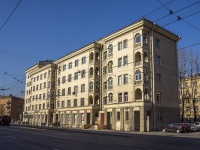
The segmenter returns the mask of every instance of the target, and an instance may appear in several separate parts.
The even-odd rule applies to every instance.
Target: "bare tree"
[[[185,78],[188,73],[188,54],[186,50],[184,49],[179,49],[178,54],[178,58],[179,74],[179,96],[181,103],[181,109],[182,107],[181,114],[181,122],[185,121],[184,120],[184,115],[185,99],[185,91],[186,93],[185,88]]]

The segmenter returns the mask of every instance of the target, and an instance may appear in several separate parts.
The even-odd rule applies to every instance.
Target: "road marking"
[[[52,150],[58,150],[60,149],[52,148]]]
[[[6,135],[7,138],[16,139],[15,137],[7,136]]]

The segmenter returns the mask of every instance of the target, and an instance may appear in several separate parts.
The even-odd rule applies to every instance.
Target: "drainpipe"
[[[155,22],[154,25],[151,29],[151,33],[150,44],[150,61],[151,61],[150,65],[150,69],[151,85],[151,93],[152,97],[153,113],[153,129],[155,132],[156,128],[156,124],[155,126],[156,119],[155,115],[156,111],[155,104],[155,87],[154,80],[155,82],[154,78],[155,74],[154,69],[154,48],[153,50],[154,45],[153,32],[153,27],[155,26]]]

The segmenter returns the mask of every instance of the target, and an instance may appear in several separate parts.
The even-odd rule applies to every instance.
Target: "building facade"
[[[13,96],[9,95],[11,96],[0,96],[0,116],[6,115],[11,116],[11,122],[13,122],[13,123],[17,121],[22,120],[23,114],[24,103],[24,99],[17,97]]]
[[[178,83],[177,64],[177,43],[179,37],[164,29],[145,19],[142,19],[105,37],[86,46],[51,63],[54,67],[53,77],[52,100],[51,119],[48,121],[45,118],[44,122],[52,122],[58,121],[62,124],[74,127],[82,127],[86,128],[92,125],[97,125],[101,128],[106,128],[115,130],[138,131],[148,131],[157,130],[169,123],[179,121],[178,96],[178,87],[176,83]],[[33,91],[33,79],[41,74],[42,70],[49,71],[48,65],[38,67],[39,63],[26,71],[27,77],[26,83],[31,83],[26,89],[30,95],[25,94],[25,99],[30,99],[35,95]],[[35,113],[36,109],[40,115],[40,121],[43,110],[34,108],[36,104],[32,99],[25,106],[26,114]],[[42,84],[38,82],[35,86]],[[44,99],[44,103],[48,101]],[[49,111],[48,107],[45,111]],[[49,91],[47,89],[44,93]]]
[[[180,78],[179,83],[180,105],[179,103],[180,109],[180,116],[181,122],[199,122],[200,120],[200,87],[199,82],[200,84],[200,78],[199,74],[193,74],[192,77],[187,76]]]

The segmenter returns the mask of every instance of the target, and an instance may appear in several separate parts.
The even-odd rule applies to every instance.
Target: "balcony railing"
[[[135,81],[135,85],[141,85],[142,84],[142,80],[138,80],[140,81]]]
[[[113,69],[108,69],[108,73],[112,73],[113,71]]]

